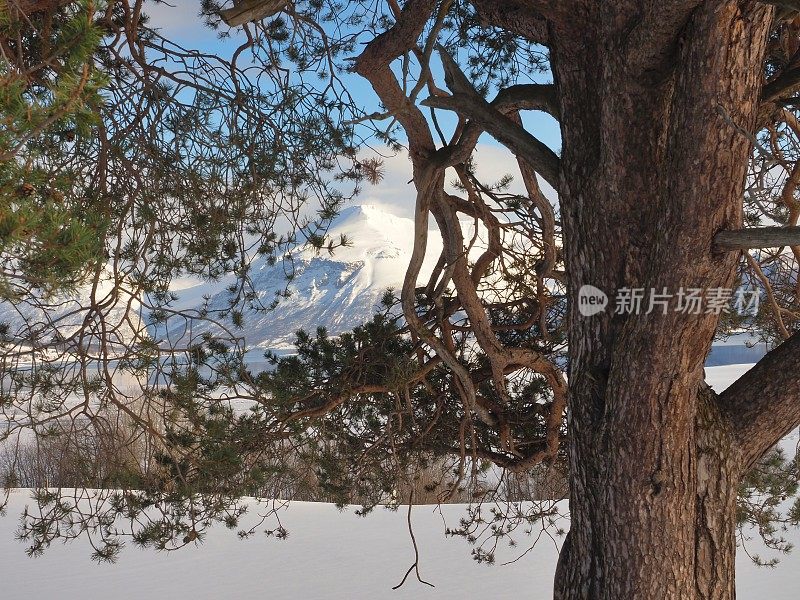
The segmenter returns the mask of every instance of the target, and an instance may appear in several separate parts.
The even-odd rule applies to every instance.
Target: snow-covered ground
[[[28,559],[24,553],[25,546],[13,539],[18,517],[29,497],[22,491],[12,495],[7,517],[0,519],[0,591],[7,598],[82,600],[106,599],[237,599],[326,600],[423,599],[446,600],[549,598],[560,539],[542,538],[532,551],[510,565],[498,564],[521,555],[531,538],[517,536],[518,548],[502,548],[495,566],[478,565],[469,556],[469,545],[461,539],[444,537],[445,523],[455,527],[464,510],[463,506],[415,507],[412,520],[420,552],[420,571],[423,578],[437,586],[433,589],[411,578],[398,591],[392,591],[413,561],[413,548],[408,535],[405,509],[394,512],[379,510],[366,518],[356,517],[352,509],[341,512],[329,504],[294,503],[280,515],[283,524],[291,533],[285,542],[262,536],[240,541],[233,532],[220,527],[212,530],[203,544],[164,554],[127,547],[116,565],[97,565],[89,560],[90,548],[83,542],[52,546],[42,558]],[[800,586],[800,549],[783,558],[776,569],[758,568],[742,553],[737,562],[737,587],[739,600],[796,600]],[[706,369],[708,381],[719,391],[748,368],[747,364]],[[753,540],[749,551],[772,557]],[[792,530],[787,536],[800,546],[800,531]],[[789,443],[796,442],[796,431]]]
[[[753,366],[752,364],[729,364],[722,366],[710,367],[706,367],[705,372],[705,377],[706,381],[717,393],[721,392]]]

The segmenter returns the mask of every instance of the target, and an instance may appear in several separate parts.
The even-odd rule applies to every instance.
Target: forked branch
[[[497,110],[478,93],[454,61],[444,49],[440,47],[440,54],[446,74],[446,82],[453,95],[448,97],[430,97],[421,103],[427,106],[454,111],[476,123],[483,129],[508,148],[516,155],[531,164],[551,186],[558,187],[560,167],[560,159],[551,149],[512,120]]]
[[[796,333],[761,359],[756,365],[736,381],[719,396],[721,407],[729,416],[743,455],[743,468],[747,469],[775,444],[800,424],[800,343],[800,333]]]

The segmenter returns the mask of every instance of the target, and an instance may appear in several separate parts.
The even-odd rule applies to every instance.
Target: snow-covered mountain
[[[289,291],[288,297],[281,297],[275,310],[244,313],[244,328],[236,329],[227,321],[230,332],[243,338],[253,351],[249,358],[261,361],[264,349],[291,350],[299,328],[313,333],[320,326],[324,326],[332,336],[347,331],[371,319],[380,306],[380,301],[386,290],[392,288],[398,293],[410,260],[413,243],[414,223],[410,218],[397,216],[391,208],[378,204],[361,204],[345,208],[331,225],[327,234],[335,241],[343,234],[352,244],[338,248],[332,254],[308,248],[298,248],[292,255],[293,279],[287,283],[287,265],[281,262],[272,265],[263,257],[255,260],[251,272],[252,285],[262,304],[268,307],[276,297],[276,292]],[[172,290],[178,296],[171,308],[192,313],[205,305],[212,310],[228,308],[230,294],[226,291],[234,278],[213,282],[184,278],[173,282]],[[157,340],[167,338],[180,347],[188,326],[193,336],[215,327],[207,321],[197,320],[191,322],[178,318],[172,319],[166,330],[147,325],[148,314],[126,316],[129,299],[122,295],[116,298],[106,318],[120,325],[120,334],[130,331],[130,322],[144,328]],[[74,312],[79,305],[86,305],[85,299],[77,298],[51,308],[47,314],[36,314],[26,307],[0,303],[0,322],[20,323],[22,316],[31,322],[55,319],[62,334],[67,335],[83,320],[84,312]],[[766,351],[764,344],[756,344],[744,334],[715,344],[706,366],[756,362]],[[427,258],[421,272],[420,283],[424,283],[441,250],[441,237],[435,229],[429,234]],[[97,295],[99,301],[112,292],[110,281],[103,284]],[[474,225],[468,220],[462,223],[467,233]]]
[[[379,310],[381,297],[390,288],[399,291],[411,256],[414,226],[411,219],[396,216],[377,204],[352,206],[344,209],[331,225],[328,234],[335,241],[343,234],[352,244],[336,249],[333,254],[308,248],[295,251],[292,263],[293,276],[287,287],[286,266],[280,262],[271,265],[264,259],[259,259],[252,265],[251,280],[262,304],[269,305],[278,292],[288,288],[289,296],[281,299],[276,309],[267,312],[244,312],[244,328],[238,333],[244,336],[249,347],[280,349],[290,348],[300,328],[313,332],[319,326],[324,326],[334,335],[349,330],[367,321]],[[229,295],[223,284],[211,286],[205,282],[174,291],[179,301],[174,305],[182,309],[199,308],[207,297],[210,310],[227,307]],[[438,235],[430,235],[430,253],[435,258],[441,245]]]
[[[265,349],[281,350],[291,348],[299,328],[312,332],[322,325],[334,336],[369,321],[380,308],[381,298],[389,288],[399,292],[410,260],[413,242],[414,224],[411,219],[397,216],[386,207],[375,203],[346,207],[329,227],[328,234],[334,241],[345,235],[350,245],[335,249],[332,254],[305,246],[293,251],[291,263],[270,264],[266,257],[258,257],[251,266],[251,286],[263,306],[269,306],[280,292],[289,291],[286,297],[281,296],[277,307],[269,311],[244,311],[243,328],[235,329],[229,319],[221,321],[233,335],[243,338],[259,358]],[[180,346],[202,332],[217,329],[210,320],[172,317],[165,326],[151,323],[148,309],[140,310],[138,304],[123,293],[113,293],[111,273],[95,292],[96,301],[103,304],[105,317],[117,330],[116,336],[132,336],[131,324],[135,323],[155,339]],[[24,304],[0,303],[0,322],[9,323],[15,335],[24,337],[23,323],[49,323],[66,336],[80,326],[86,315],[91,286],[87,286],[73,297],[65,298],[44,309]],[[229,306],[230,293],[226,290],[235,280],[232,276],[215,282],[204,281],[194,278],[179,278],[170,286],[177,299],[169,305],[172,310],[197,315],[204,306],[212,314]],[[423,267],[421,279],[430,273],[430,265],[438,258],[442,241],[435,230],[429,238],[429,259]],[[287,272],[294,273],[291,281],[287,280]]]

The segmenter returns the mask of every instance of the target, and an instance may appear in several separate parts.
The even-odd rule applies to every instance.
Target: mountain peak
[[[342,234],[349,240],[349,246],[336,248],[331,254],[308,247],[293,252],[293,277],[287,282],[284,264],[270,265],[266,259],[258,259],[251,270],[251,284],[265,306],[275,298],[275,293],[288,288],[289,296],[281,299],[277,307],[266,313],[244,312],[245,327],[243,332],[249,346],[278,349],[291,347],[298,329],[312,331],[323,325],[333,336],[367,322],[379,308],[381,299],[388,288],[400,289],[410,257],[414,228],[413,220],[394,215],[384,206],[370,203],[346,206],[331,223],[326,235],[335,243]],[[223,308],[229,299],[224,289],[210,290],[206,283],[176,292],[183,308],[191,308],[201,294],[211,296],[209,303],[212,308]]]

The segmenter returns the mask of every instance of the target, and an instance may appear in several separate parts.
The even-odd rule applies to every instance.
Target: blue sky
[[[187,47],[223,54],[228,54],[245,39],[239,28],[233,28],[231,37],[221,41],[216,32],[205,27],[199,14],[199,4],[197,0],[168,0],[169,4],[147,3],[144,11],[151,16],[151,26],[161,28],[166,36],[176,40]],[[556,150],[560,149],[560,134],[557,122],[551,117],[542,113],[537,112],[525,114],[525,126],[547,145]],[[368,83],[360,77],[354,75],[346,77],[351,94],[366,106],[376,106],[377,98]],[[545,74],[538,80],[545,81],[549,80],[549,75]],[[486,139],[484,143],[493,143]],[[439,111],[444,115],[445,111]]]
[[[234,29],[230,38],[220,40],[218,33],[204,26],[199,15],[199,2],[195,0],[169,0],[170,4],[147,3],[144,10],[151,17],[150,26],[162,29],[162,34],[186,47],[214,53],[222,56],[229,55],[245,39],[241,30]],[[360,202],[377,202],[390,207],[401,216],[410,216],[413,212],[413,188],[408,183],[411,177],[410,164],[404,154],[385,161],[384,179],[379,185],[365,188]],[[483,135],[479,143],[477,155],[478,173],[489,182],[495,181],[507,173],[513,174],[515,181],[511,188],[518,193],[523,191],[513,155],[487,135]],[[524,124],[528,130],[557,152],[560,148],[560,132],[557,122],[550,116],[540,112],[529,112],[523,115]],[[347,75],[345,81],[352,96],[368,110],[376,110],[378,106],[377,97],[367,81],[356,75]],[[455,121],[447,111],[437,111],[437,116],[447,135]],[[544,183],[543,190],[551,199],[555,199],[555,192]],[[538,79],[543,82],[548,80],[549,75],[545,74]]]

